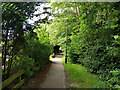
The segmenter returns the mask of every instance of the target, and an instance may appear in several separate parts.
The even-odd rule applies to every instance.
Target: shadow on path
[[[62,63],[61,57],[63,56],[61,55],[56,55],[55,58],[52,59],[52,63],[48,72],[47,76],[44,81],[40,86],[40,88],[65,88],[65,76],[64,67]]]
[[[55,58],[52,59],[52,62],[50,62],[46,65],[45,66],[45,67],[40,70],[41,71],[35,73],[35,75],[31,78],[30,79],[26,84],[21,87],[22,88],[63,88],[67,87],[65,85],[65,76],[64,67],[62,63],[61,57],[63,56],[61,55],[56,55]]]
[[[21,88],[21,89],[26,90],[23,88],[40,88],[40,83],[43,83],[44,79],[45,79],[50,67],[52,62],[48,62],[50,63],[47,63],[44,67],[40,69],[40,71],[35,72],[33,76],[27,81],[28,82],[24,84]]]

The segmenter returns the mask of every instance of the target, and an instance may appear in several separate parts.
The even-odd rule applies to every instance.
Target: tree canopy
[[[97,75],[104,80],[106,80],[111,86],[116,87],[120,85],[119,79],[120,81],[120,38],[120,2],[68,2],[70,3],[64,2],[53,2],[49,7],[45,6],[41,9],[44,11],[38,11],[41,13],[35,14],[34,13],[36,10],[36,6],[39,6],[43,3],[28,2],[24,2],[20,3],[16,2],[2,2],[2,28],[3,26],[2,35],[2,44],[1,42],[2,47],[3,75],[3,79],[7,78],[18,70],[23,69],[27,69],[26,76],[32,76],[33,72],[28,68],[37,62],[40,64],[37,66],[43,66],[49,59],[50,55],[53,55],[53,46],[60,45],[60,46],[65,54],[66,50],[66,46],[67,44],[68,53],[67,51],[68,60],[72,63],[80,64],[90,69],[90,72]],[[28,20],[35,16],[40,16],[41,14],[45,18],[40,18],[33,24],[28,24]],[[49,20],[50,15],[53,19]]]
[[[48,32],[50,32],[50,39],[52,43],[56,45],[56,44],[61,46],[65,53],[66,47],[65,48],[66,40],[66,33],[67,25],[66,18],[68,21],[68,27],[67,38],[68,36],[67,42],[68,52],[67,57],[68,55],[68,60],[73,63],[78,63],[90,68],[91,73],[97,74],[98,75],[106,80],[108,80],[113,76],[111,72],[115,70],[118,70],[120,67],[120,18],[119,13],[120,15],[120,11],[118,8],[120,4],[120,3],[96,2],[78,2],[72,3],[74,2],[69,3],[63,2],[59,3],[55,2],[52,5],[52,12],[55,18],[51,23],[48,28]]]

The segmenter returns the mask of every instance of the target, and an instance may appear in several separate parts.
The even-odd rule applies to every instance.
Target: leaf
[[[120,37],[117,35],[115,35],[114,38],[117,39]]]

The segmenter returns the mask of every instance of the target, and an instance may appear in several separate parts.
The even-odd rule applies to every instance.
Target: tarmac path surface
[[[40,86],[40,88],[65,88],[65,76],[64,67],[62,63],[61,56],[62,55],[56,55],[56,57],[52,59],[52,63],[47,75],[46,79],[44,81]]]
[[[61,55],[55,55],[55,59],[54,57],[51,61],[52,61],[50,64],[46,65],[46,67],[41,70],[42,71],[36,73],[26,84],[21,87],[22,88],[66,88],[66,80],[64,66],[62,63],[61,57],[63,56]]]

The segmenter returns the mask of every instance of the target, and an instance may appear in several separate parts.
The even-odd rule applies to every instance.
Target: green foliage
[[[113,77],[110,72],[111,71],[117,69],[115,68],[120,68],[120,27],[120,15],[119,17],[120,12],[116,6],[114,6],[119,4],[117,3],[110,3],[102,2],[97,3],[93,2],[93,3],[88,2],[74,3],[56,3],[56,2],[52,4],[53,14],[55,13],[56,9],[58,10],[62,9],[61,10],[60,12],[56,12],[56,18],[52,24],[50,26],[50,30],[53,30],[55,35],[54,37],[51,33],[51,41],[53,40],[59,44],[64,50],[65,52],[66,34],[65,36],[67,26],[67,22],[66,24],[64,18],[67,18],[68,20],[68,33],[67,31],[68,37],[67,45],[68,49],[68,60],[73,63],[79,63],[85,66],[90,69],[91,72],[100,76],[100,78],[107,81],[111,78]],[[61,27],[62,25],[62,29]]]
[[[24,49],[25,40],[24,37],[24,32],[29,31],[31,31],[31,28],[23,28],[23,24],[27,24],[27,19],[32,17],[34,15],[32,15],[35,10],[34,8],[35,4],[34,2],[21,2],[23,3],[19,2],[3,2],[1,3],[2,9],[2,50],[3,48],[2,53],[2,59],[3,63],[2,64],[4,67],[3,73],[4,71],[3,79],[6,79],[7,78],[14,73],[17,73],[15,72],[21,68],[18,69],[19,65],[21,61],[20,57],[21,51],[22,50]],[[19,56],[19,60],[18,58]]]
[[[120,80],[119,82],[120,77],[118,77],[120,74],[120,70],[118,69],[114,69],[116,70],[110,71],[111,72],[113,77],[108,80],[106,87],[115,88],[120,88]]]
[[[35,67],[37,66],[33,67],[32,71],[33,69],[33,71],[37,71],[41,68],[39,67]]]
[[[25,77],[31,77],[33,75],[33,71],[31,71],[31,67],[32,67],[34,63],[34,59],[30,58],[27,56],[26,56],[22,58],[21,59],[22,63],[21,61],[22,65],[21,63],[21,68],[26,70],[25,75]]]
[[[26,43],[26,47],[25,48],[24,53],[29,56],[29,57],[34,59],[36,61],[34,62],[39,62],[39,65],[42,66],[49,60],[49,57],[52,53],[53,49],[52,44],[51,46],[49,40],[48,35],[45,29],[40,28],[36,28],[34,33],[32,34],[34,34],[33,37],[30,37],[30,32],[29,34],[25,34]]]
[[[34,59],[30,58],[27,56],[22,58],[21,59],[22,63],[21,68],[26,69],[26,70],[31,68],[34,63]]]

